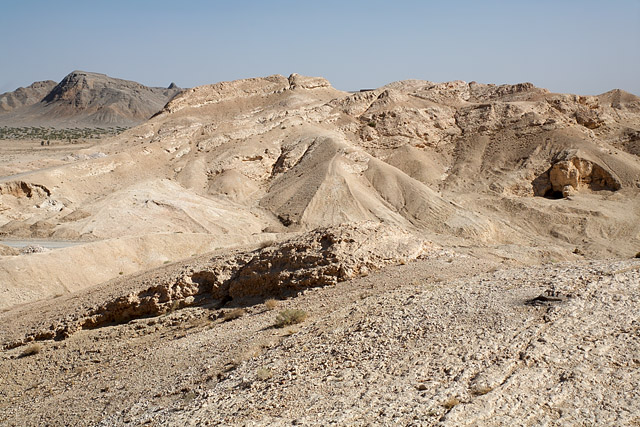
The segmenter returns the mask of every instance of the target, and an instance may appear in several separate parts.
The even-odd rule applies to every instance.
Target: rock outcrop
[[[228,82],[220,82],[215,84],[196,87],[186,90],[182,93],[173,99],[163,108],[162,113],[174,113],[186,107],[193,108],[198,108],[206,105],[215,104],[223,101],[264,95],[283,90],[289,87],[289,83],[287,79],[280,75],[274,75],[266,77],[246,79]]]
[[[433,245],[408,233],[396,231],[391,227],[371,222],[317,229],[286,241],[249,252],[242,252],[214,257],[203,265],[191,266],[175,278],[158,283],[137,293],[120,297],[88,313],[80,325],[85,328],[124,322],[143,316],[158,315],[179,307],[254,297],[262,298],[283,296],[310,288],[330,285],[367,274],[390,264],[412,260],[436,250]]]
[[[289,89],[297,89],[295,88],[306,89],[329,88],[332,87],[328,80],[321,77],[312,77],[302,76],[296,73],[292,73],[288,78],[289,84]]]
[[[294,73],[287,78],[281,75],[274,75],[266,77],[246,79],[201,86],[186,90],[167,104],[161,113],[174,113],[188,107],[197,108],[226,101],[238,100],[259,96],[265,96],[291,89],[308,89],[331,88],[330,84],[326,79],[319,77],[307,77]]]
[[[40,332],[30,337],[40,339],[63,338],[80,329],[127,322],[140,317],[155,316],[180,308],[197,305],[213,305],[250,298],[278,297],[295,294],[309,288],[334,285],[340,282],[368,274],[390,264],[404,263],[429,254],[437,252],[438,248],[423,239],[378,223],[366,222],[317,229],[280,243],[262,244],[258,250],[234,252],[214,257],[205,262],[191,264],[162,280],[144,281],[138,285],[142,290],[115,298],[84,313],[77,314],[74,318],[46,332]]]
[[[607,190],[608,191],[618,191],[621,187],[620,180],[611,172],[606,169],[602,166],[589,160],[575,156],[560,160],[553,164],[549,170],[535,180],[534,185],[534,191],[536,196],[541,196],[553,198],[567,197],[574,193],[586,190],[595,191]]]
[[[10,195],[16,198],[20,198],[24,197],[31,198],[43,198],[48,196],[52,193],[45,186],[22,181],[10,181],[6,182],[0,183],[0,196],[5,195]]]

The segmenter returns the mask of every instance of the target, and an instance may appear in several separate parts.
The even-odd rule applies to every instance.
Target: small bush
[[[372,121],[368,123],[368,126],[374,128],[376,127],[376,123]]]
[[[189,329],[194,328],[206,327],[211,325],[212,321],[209,317],[196,317],[188,320],[187,324]]]
[[[35,343],[28,345],[22,353],[20,357],[24,357],[33,355],[38,354],[42,350],[42,346],[38,343]]]
[[[294,309],[289,309],[281,311],[277,316],[275,323],[275,327],[280,328],[291,325],[297,324],[303,322],[308,316],[306,312],[302,310]]]
[[[273,373],[271,369],[267,368],[261,368],[257,369],[256,374],[257,379],[262,380],[260,381],[265,381],[273,377]]]
[[[246,310],[241,308],[237,308],[230,311],[225,312],[223,316],[223,319],[225,322],[240,318],[241,317],[246,314]]]
[[[291,327],[285,330],[287,331],[284,332],[284,336],[292,336],[300,331],[299,330],[299,329],[295,327]]]
[[[442,405],[445,409],[449,410],[461,403],[457,398],[453,397],[451,397],[442,403]]]
[[[265,301],[265,306],[268,310],[272,310],[276,308],[278,305],[278,301],[274,299],[269,299]]]
[[[635,258],[640,258],[640,252],[638,252],[637,254],[636,252]]]
[[[484,395],[492,391],[493,390],[491,387],[485,386],[477,386],[471,390],[471,394],[475,396],[479,396]]]

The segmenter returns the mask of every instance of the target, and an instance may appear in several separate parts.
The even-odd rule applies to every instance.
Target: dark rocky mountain
[[[168,88],[148,87],[136,82],[113,78],[103,74],[81,71],[74,71],[65,77],[60,83],[48,82],[35,83],[28,88],[22,88],[0,96],[0,124],[7,126],[103,127],[132,126],[147,120],[157,112],[182,89],[172,83]],[[12,108],[1,108],[5,104]]]

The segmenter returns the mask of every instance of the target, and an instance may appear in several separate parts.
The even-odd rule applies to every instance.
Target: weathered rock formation
[[[28,198],[41,198],[49,196],[52,193],[44,186],[22,181],[9,181],[4,183],[0,182],[0,196],[5,195],[10,195],[17,198],[27,197]]]
[[[80,329],[127,322],[136,318],[159,315],[180,308],[197,305],[219,305],[231,300],[277,297],[294,294],[305,289],[336,284],[343,281],[368,274],[390,264],[402,263],[436,252],[438,248],[426,241],[408,233],[375,222],[365,222],[317,229],[281,243],[265,244],[258,250],[234,252],[214,257],[205,262],[190,264],[161,280],[144,280],[138,285],[142,290],[115,298],[84,313],[79,313],[56,327],[28,336],[26,340],[39,339],[63,338]]]
[[[555,198],[567,197],[576,192],[585,190],[598,191],[602,190],[615,191],[619,190],[621,186],[620,180],[611,172],[606,169],[602,166],[589,160],[575,156],[564,160],[560,160],[553,164],[550,169],[534,181],[534,191],[536,196]]]

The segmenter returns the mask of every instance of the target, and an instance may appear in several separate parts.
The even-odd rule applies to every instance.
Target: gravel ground
[[[2,351],[0,361],[0,421],[6,425],[141,425],[270,425],[277,424],[399,425],[628,425],[639,422],[640,342],[640,260],[567,263],[512,269],[471,256],[443,252],[439,256],[395,266],[336,286],[307,290],[295,298],[279,301],[276,309],[270,310],[262,303],[243,301],[245,315],[225,322],[224,315],[238,304],[217,309],[203,307],[189,308],[121,325],[79,331],[65,341],[43,341],[35,355],[25,356],[26,346]],[[272,327],[278,311],[288,308],[304,309],[309,315],[304,323],[280,329]]]

